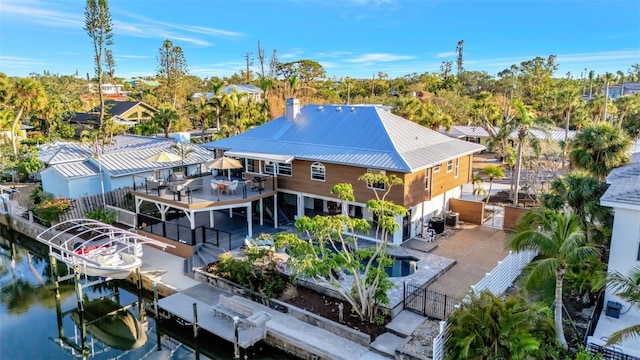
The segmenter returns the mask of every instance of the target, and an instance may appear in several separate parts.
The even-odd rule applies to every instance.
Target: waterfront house
[[[265,212],[293,219],[306,215],[343,213],[356,217],[369,219],[373,217],[366,209],[365,202],[374,197],[373,189],[386,190],[379,184],[367,184],[357,179],[367,171],[399,176],[404,185],[391,189],[388,199],[409,209],[409,215],[396,219],[402,230],[393,235],[393,243],[397,244],[418,234],[433,215],[442,215],[448,208],[448,199],[461,197],[462,185],[470,181],[472,155],[483,150],[485,146],[452,138],[421,126],[374,105],[308,105],[301,108],[297,99],[287,99],[285,115],[236,136],[207,143],[202,145],[218,154],[240,159],[244,167],[241,176],[252,184],[257,184],[252,179],[273,181],[273,200],[266,205]],[[343,207],[329,190],[338,183],[353,183],[356,200]]]
[[[613,208],[614,212],[614,221],[611,239],[608,272],[617,272],[626,276],[630,276],[633,268],[640,267],[640,203],[640,153],[635,153],[632,158],[632,162],[611,171],[606,180],[610,186],[600,200],[601,205]],[[598,347],[604,344],[608,337],[614,332],[640,323],[640,309],[620,298],[613,289],[605,289],[604,308],[599,317],[598,323],[592,336],[587,339],[590,347]],[[640,357],[640,341],[636,338],[631,338],[621,344],[616,344],[611,350],[631,356]],[[618,354],[615,358],[626,358]]]
[[[80,143],[61,143],[40,145],[39,160],[45,164],[45,168],[40,172],[43,190],[56,196],[75,198],[98,194],[114,190],[127,187],[146,187],[148,178],[164,181],[168,179],[173,171],[182,171],[188,176],[196,176],[210,171],[204,164],[211,159],[211,153],[197,144],[185,145],[191,149],[181,160],[169,162],[151,162],[146,159],[162,152],[169,152],[182,157],[179,150],[173,149],[177,142],[173,139],[147,137],[134,135],[114,136],[112,144]]]

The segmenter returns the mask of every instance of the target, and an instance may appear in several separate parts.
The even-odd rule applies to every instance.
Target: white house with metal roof
[[[263,102],[264,90],[254,85],[250,84],[231,84],[225,86],[220,89],[220,94],[230,94],[234,92],[241,94],[245,94],[247,99],[248,98],[252,99],[258,102]],[[216,93],[208,92],[210,93],[196,93],[191,96],[191,99],[194,100],[206,97],[206,99],[210,99],[216,96]]]
[[[606,181],[610,186],[600,200],[601,205],[613,208],[615,212],[608,267],[608,272],[618,272],[623,275],[630,276],[633,268],[640,268],[640,152],[632,155],[632,162],[611,171]],[[605,293],[604,308],[593,335],[588,340],[589,344],[602,345],[612,333],[635,324],[640,324],[640,308],[629,303],[617,296],[615,290],[607,289]],[[640,341],[636,338],[632,338],[615,346],[615,350],[631,356],[640,357]]]
[[[277,181],[277,206],[286,210],[287,215],[293,218],[316,213],[331,213],[335,211],[367,219],[372,217],[364,203],[375,196],[371,187],[357,179],[366,172],[393,174],[403,179],[404,185],[391,189],[388,199],[409,209],[411,213],[404,219],[396,219],[403,230],[394,234],[393,242],[398,244],[422,231],[422,227],[431,216],[440,215],[448,208],[448,199],[461,197],[461,186],[470,180],[472,155],[483,150],[484,146],[446,136],[372,105],[308,105],[301,108],[297,99],[287,99],[285,115],[236,136],[207,143],[202,146],[242,160],[247,177],[264,175],[273,176]],[[356,200],[344,208],[329,190],[337,183],[353,183]]]
[[[121,136],[115,136],[112,144],[102,146],[94,144],[72,143],[63,143],[47,144],[40,147],[39,160],[45,163],[45,168],[40,173],[42,181],[43,190],[56,196],[61,196],[72,198],[100,194],[104,187],[105,192],[136,185],[143,186],[145,182],[145,178],[151,175],[167,179],[173,168],[185,166],[188,176],[208,171],[202,165],[213,158],[211,153],[198,145],[193,144],[187,145],[194,150],[180,161],[165,163],[156,163],[145,160],[163,151],[182,156],[173,148],[177,142],[173,139],[147,137],[134,135]]]

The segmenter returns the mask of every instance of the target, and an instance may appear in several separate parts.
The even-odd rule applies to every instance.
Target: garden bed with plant
[[[359,316],[353,314],[351,305],[346,301],[321,294],[311,289],[292,283],[289,277],[278,270],[277,258],[261,253],[253,253],[249,251],[246,258],[235,258],[231,253],[222,255],[219,262],[212,264],[203,269],[207,272],[233,282],[272,299],[276,299],[304,310],[326,319],[330,320],[371,336],[371,341],[386,331],[385,326],[389,319],[379,324],[374,322],[363,321]],[[340,323],[340,313],[339,309],[341,304],[343,308],[343,321]]]

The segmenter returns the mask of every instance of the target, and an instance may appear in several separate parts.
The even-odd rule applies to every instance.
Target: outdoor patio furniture
[[[171,180],[172,182],[185,181],[186,179],[184,172],[174,172],[171,176]]]
[[[228,195],[231,194],[235,193],[237,190],[238,184],[238,180],[234,180],[226,186],[226,192]]]
[[[146,182],[147,190],[153,190],[157,189],[161,186],[163,185],[163,181],[155,178],[156,177],[150,176],[146,178]]]

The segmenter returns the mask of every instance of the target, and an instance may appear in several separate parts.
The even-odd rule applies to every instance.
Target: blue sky
[[[570,70],[575,78],[586,68],[597,73],[625,71],[634,63],[640,63],[640,0],[593,1],[589,0],[488,1],[436,0],[109,0],[114,27],[114,44],[112,48],[116,63],[116,76],[123,77],[153,75],[156,71],[158,50],[166,38],[184,50],[190,73],[201,77],[230,76],[246,66],[242,55],[252,52],[254,72],[258,70],[257,43],[261,43],[268,61],[275,48],[281,62],[308,59],[321,63],[330,77],[370,78],[381,71],[393,78],[412,73],[437,72],[443,60],[456,61],[456,42],[464,40],[465,69],[486,71],[493,75],[513,64],[540,56],[557,55],[558,77]],[[92,42],[83,29],[85,0],[0,0],[0,70],[10,76],[25,76],[32,72],[41,73],[45,70],[60,74],[93,74]]]

